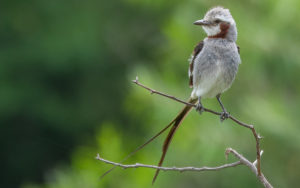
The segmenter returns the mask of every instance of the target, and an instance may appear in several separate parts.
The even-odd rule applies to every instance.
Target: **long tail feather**
[[[160,160],[158,164],[158,166],[162,166],[167,151],[171,141],[176,131],[183,120],[192,108],[191,106],[186,105],[182,110],[176,117],[168,126],[171,125],[173,125],[166,138],[164,142],[163,148],[162,151],[163,152]],[[161,170],[157,169],[153,179],[152,182],[153,185],[155,181],[160,171]],[[190,99],[189,102],[195,104],[197,101],[197,99]]]
[[[132,156],[147,145],[159,136],[171,126],[176,121],[176,117],[174,120],[170,122],[170,123],[154,136],[152,137],[146,142],[137,148],[123,159],[123,160],[119,162],[122,163]],[[100,178],[102,178],[109,173],[114,169],[117,167],[115,166],[113,167],[104,173],[102,174]]]

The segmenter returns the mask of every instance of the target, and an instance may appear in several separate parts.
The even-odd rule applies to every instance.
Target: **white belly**
[[[217,69],[209,74],[207,74],[200,79],[195,83],[194,84],[193,88],[194,88],[191,95],[192,98],[199,98],[197,97],[206,98],[212,98],[221,93],[222,93],[230,87],[231,83],[225,82],[223,75],[223,71],[220,70],[220,67],[217,68]]]

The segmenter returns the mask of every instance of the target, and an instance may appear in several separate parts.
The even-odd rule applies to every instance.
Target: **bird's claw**
[[[230,113],[226,112],[228,111],[223,111],[220,116],[220,118],[221,122],[222,122],[230,117]]]
[[[203,114],[201,113],[204,112],[204,108],[202,104],[198,103],[196,106],[196,110],[199,114]]]

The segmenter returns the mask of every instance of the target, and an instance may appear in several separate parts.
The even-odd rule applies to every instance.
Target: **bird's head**
[[[205,15],[203,19],[195,21],[194,24],[196,25],[200,25],[208,35],[208,38],[225,38],[231,41],[236,41],[237,37],[237,31],[236,24],[229,10],[222,7],[215,7],[211,9],[205,14]]]

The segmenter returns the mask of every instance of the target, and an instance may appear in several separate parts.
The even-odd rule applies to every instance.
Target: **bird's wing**
[[[204,45],[204,41],[202,41],[198,43],[194,49],[191,60],[190,59],[189,72],[189,85],[192,89],[193,85],[193,76],[194,62],[197,56],[201,51]]]

